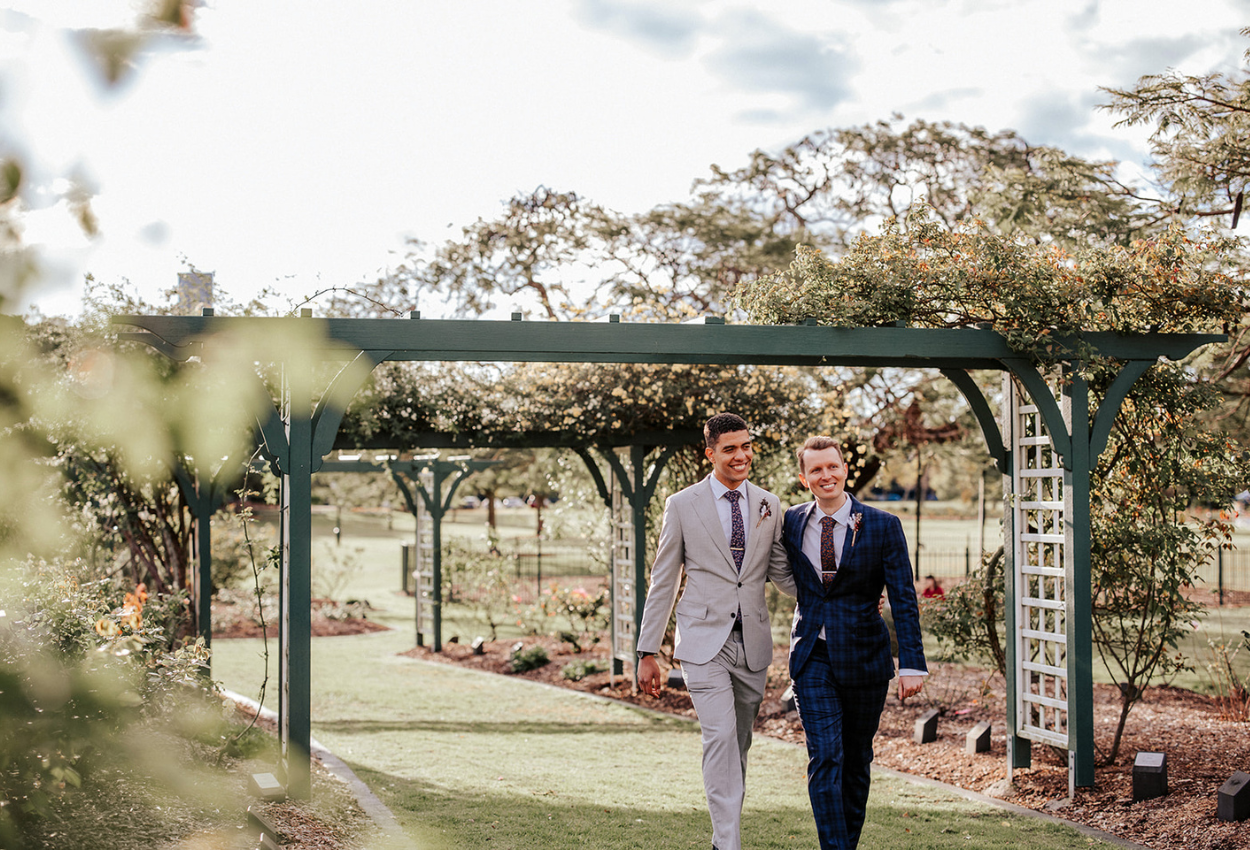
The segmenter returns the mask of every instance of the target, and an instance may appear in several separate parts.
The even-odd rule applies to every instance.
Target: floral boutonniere
[[[852,514],[850,525],[852,532],[851,546],[855,546],[856,537],[862,523],[863,517],[862,511]]]
[[[761,498],[759,509],[759,518],[757,521],[757,529],[763,520],[771,516],[771,509],[767,501]]]

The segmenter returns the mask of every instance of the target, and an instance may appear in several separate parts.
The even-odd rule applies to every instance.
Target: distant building
[[[182,315],[199,315],[203,308],[211,308],[213,304],[213,294],[214,272],[186,272],[178,274],[177,297],[177,305],[178,313]]]

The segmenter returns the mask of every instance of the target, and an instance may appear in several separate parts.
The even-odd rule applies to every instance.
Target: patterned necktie
[[[735,490],[729,490],[723,496],[730,500],[731,512],[731,531],[729,543],[736,569],[740,571],[743,561],[745,550],[745,533],[742,515],[738,503],[741,493]]]
[[[824,587],[829,588],[836,574],[837,568],[834,535],[835,519],[830,516],[824,516],[821,521],[822,526],[821,533],[821,576]]]

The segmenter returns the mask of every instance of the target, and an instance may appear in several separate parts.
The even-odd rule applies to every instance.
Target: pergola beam
[[[483,361],[882,366],[1002,370],[1002,360],[1021,357],[996,330],[972,327],[949,329],[884,327],[844,328],[812,325],[778,326],[711,324],[678,324],[445,320],[185,317],[117,316],[112,321],[144,329],[149,334],[123,334],[124,339],[145,342],[164,351],[188,352],[203,336],[228,329],[245,336],[274,334],[275,329],[306,331],[306,349],[319,351],[323,359],[354,359],[362,350],[376,361]],[[1143,334],[1128,336],[1100,332],[1080,335],[1080,340],[1100,355],[1123,360],[1180,359],[1200,345],[1224,340],[1222,335]],[[1053,344],[1060,355],[1077,353],[1077,340],[1057,338]]]

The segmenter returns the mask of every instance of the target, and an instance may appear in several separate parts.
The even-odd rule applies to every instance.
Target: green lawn
[[[599,848],[708,847],[711,835],[701,784],[699,734],[695,723],[536,684],[399,657],[414,644],[412,599],[399,593],[399,544],[411,539],[412,528],[397,514],[389,530],[383,517],[353,518],[338,545],[320,517],[313,569],[331,562],[329,547],[357,553],[360,567],[349,576],[348,595],[371,602],[371,618],[394,628],[388,632],[314,639],[312,647],[312,735],[346,761],[391,808],[414,843],[421,848]],[[1071,848],[1092,846],[1081,833],[1031,818],[1021,817],[938,790],[886,776],[876,783],[864,840],[866,846],[1023,848]],[[805,753],[797,746],[760,738],[753,749],[744,831],[752,848],[810,848],[816,841],[804,785]],[[213,677],[230,689],[254,698],[265,669],[259,640],[214,642]],[[482,629],[452,605],[446,613],[447,635],[474,636]],[[270,706],[276,708],[276,660],[270,660]]]
[[[415,845],[424,848],[543,848],[579,846],[598,848],[708,847],[710,834],[699,771],[700,739],[695,723],[528,682],[398,657],[411,643],[411,633],[400,631],[313,640],[312,735],[350,764],[360,777],[388,804]],[[1075,830],[1010,813],[929,787],[884,776],[875,783],[864,845],[918,848],[1071,848],[1097,846]],[[758,848],[811,848],[816,842],[804,788],[805,753],[797,746],[760,738],[753,749],[744,831],[748,845]],[[253,694],[262,672],[258,641],[217,641],[213,674],[229,688]]]

